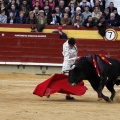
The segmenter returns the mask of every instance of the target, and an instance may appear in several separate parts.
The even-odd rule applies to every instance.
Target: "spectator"
[[[60,0],[59,3],[59,8],[61,13],[63,14],[65,9],[64,1],[62,0]]]
[[[53,11],[55,8],[55,1],[53,0],[49,0],[49,5],[52,9]]]
[[[32,6],[32,10],[34,7],[38,7],[40,11],[42,8],[43,10],[43,3],[42,5],[41,1],[37,0],[35,0],[35,4],[33,1],[34,4]]]
[[[16,19],[16,23],[19,24],[25,24],[26,22],[26,17],[25,19],[24,14],[22,10],[21,12],[20,10],[19,15]]]
[[[5,14],[5,10],[1,10],[0,19],[0,24],[6,24],[7,22],[7,16]]]
[[[69,6],[70,10],[70,13],[73,14],[76,9],[76,7],[73,1],[71,1]]]
[[[31,11],[30,10],[29,15],[26,19],[26,24],[37,24],[37,21],[35,15],[34,17],[34,13],[35,12]]]
[[[37,7],[35,7],[33,11],[35,16],[35,17],[39,16],[39,8]]]
[[[32,0],[26,0],[29,6],[30,5],[31,5]],[[19,1],[19,4],[22,4],[23,0],[16,0]]]
[[[45,6],[44,9],[44,17],[45,15],[47,19],[48,18],[52,15],[51,14],[49,10],[49,6]]]
[[[104,37],[106,32],[106,28],[107,24],[104,16],[101,16],[97,24],[99,34],[103,37]]]
[[[109,21],[107,21],[109,25],[114,27],[118,26],[118,21],[115,17],[115,14],[114,13],[110,13],[110,19],[107,20]]]
[[[95,0],[94,7],[97,6],[98,6],[101,12],[103,12],[104,11],[103,6],[102,4],[101,6],[101,0]]]
[[[32,0],[32,5],[33,7],[38,6],[40,9],[43,8],[43,1],[41,0]]]
[[[80,16],[78,15],[76,15],[74,20],[72,24],[73,25],[75,26],[73,27],[81,28],[79,27],[83,24],[82,23],[80,19]]]
[[[118,12],[116,8],[113,13],[115,14],[115,17],[119,22],[120,18],[120,14],[119,16]]]
[[[49,0],[45,0],[44,4],[44,8],[45,6],[49,6],[49,11],[52,11],[52,7],[50,6],[49,5]]]
[[[44,11],[42,10],[40,10],[39,13],[40,13],[38,17],[37,15],[37,28],[38,32],[42,32],[45,26],[46,24],[47,26],[47,19],[44,15]]]
[[[52,33],[56,33],[60,34],[60,39],[68,39],[67,35],[65,34],[67,33],[62,32],[62,27],[60,25],[55,32],[54,30]]]
[[[112,2],[111,1],[108,8],[110,13],[114,12],[114,10],[118,10],[116,9],[118,8],[114,7],[114,3]]]
[[[0,11],[3,10],[4,10],[6,15],[8,14],[8,11],[5,5],[4,0],[0,5]]]
[[[19,10],[19,6],[17,2],[16,4],[16,0],[11,0],[11,2],[8,2],[8,10],[12,8],[11,7],[13,4],[17,10]]]
[[[23,0],[22,3],[21,5],[20,3],[20,9],[19,7],[20,11],[22,6],[26,6],[27,11],[28,10],[31,10],[30,6],[28,5],[27,0]]]
[[[94,20],[91,15],[89,16],[88,17],[83,23],[83,26],[90,28],[88,27],[94,27],[96,25]]]
[[[16,23],[16,19],[13,13],[14,12],[9,12],[9,16],[7,18],[7,23],[12,24]]]
[[[56,15],[56,13],[54,9],[51,14],[53,15],[51,17],[47,19],[48,23],[48,24],[55,25],[60,25],[60,17]]]
[[[59,16],[60,18],[60,20],[63,16],[63,15],[60,11],[59,7],[55,7],[56,16]]]
[[[81,8],[79,7],[77,7],[75,12],[71,15],[71,18],[72,24],[75,18],[75,16],[79,15],[80,17],[81,22],[83,23],[84,19],[83,14],[81,12]]]
[[[102,13],[97,5],[96,7],[95,5],[94,10],[92,13],[92,16],[95,20],[96,24],[100,18],[102,14]]]
[[[89,7],[87,6],[85,6],[85,11],[81,14],[83,14],[84,19],[87,19],[88,16],[93,14],[89,11]]]
[[[81,12],[84,12],[84,7],[87,6],[91,7],[90,4],[91,3],[86,0],[82,0],[82,2],[80,2]]]
[[[114,10],[115,17],[118,21],[118,26],[120,26],[120,16],[117,11],[118,10]]]
[[[17,8],[16,10],[16,6],[13,4],[11,4],[11,9],[9,9],[9,12],[13,12],[14,17],[18,17],[19,16],[19,12]]]
[[[96,7],[97,3],[96,6],[95,3],[97,0],[89,0],[92,8],[94,8],[95,5]],[[103,6],[103,1],[105,0],[98,0],[99,2],[99,4]],[[104,8],[105,8],[106,7],[104,7]]]
[[[29,14],[29,9],[28,11],[25,5],[22,5],[21,8],[20,12],[21,11],[23,11],[25,19],[26,18],[27,18]]]
[[[103,11],[105,12],[101,15],[104,16],[107,21],[110,17],[109,9],[107,8]]]
[[[75,7],[78,7],[79,5],[78,0],[72,0],[74,3]]]
[[[61,25],[64,26],[72,24],[71,23],[71,21],[67,13],[64,13],[64,16],[61,20]]]
[[[69,7],[65,7],[65,13],[67,13],[70,19],[71,15]]]

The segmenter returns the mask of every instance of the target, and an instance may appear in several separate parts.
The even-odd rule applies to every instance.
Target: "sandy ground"
[[[0,120],[120,120],[120,104],[119,102],[107,103],[103,100],[101,101],[97,101],[97,97],[96,92],[93,91],[88,82],[85,82],[85,84],[88,88],[86,94],[80,97],[76,96],[73,96],[77,99],[74,101],[66,101],[65,99],[65,95],[63,94],[55,94],[48,98],[45,97],[41,98],[32,94],[33,91],[36,85],[48,78],[51,76],[30,75],[28,74],[2,74],[1,72],[0,77]],[[104,92],[107,96],[109,93],[105,88]],[[120,90],[120,87],[115,87],[116,90]]]

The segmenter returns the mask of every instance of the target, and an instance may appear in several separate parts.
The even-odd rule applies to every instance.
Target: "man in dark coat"
[[[67,33],[62,32],[62,27],[58,27],[57,30],[52,32],[52,33],[56,33],[60,34],[60,39],[68,39],[67,35],[65,34]]]
[[[99,20],[97,25],[99,34],[103,37],[104,37],[106,32],[106,28],[107,24],[104,16],[101,16]]]
[[[90,28],[88,27],[94,27],[96,25],[94,20],[90,14],[84,22],[83,21],[83,26]]]
[[[47,23],[51,25],[57,25],[55,24],[60,25],[60,17],[56,15],[56,11],[54,9],[51,13],[51,16],[47,18]]]
[[[111,1],[108,8],[110,13],[114,12],[114,10],[118,10],[116,9],[118,8],[114,7],[114,3],[112,2]]]

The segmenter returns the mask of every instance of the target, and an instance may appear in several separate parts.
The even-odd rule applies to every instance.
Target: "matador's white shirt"
[[[72,49],[69,47],[68,40],[63,44],[63,50],[62,55],[63,53],[64,58],[62,70],[62,72],[66,70],[70,69],[71,65],[74,64],[75,60],[69,60],[69,59],[77,57],[78,49],[77,51],[77,47],[75,44],[74,47]]]

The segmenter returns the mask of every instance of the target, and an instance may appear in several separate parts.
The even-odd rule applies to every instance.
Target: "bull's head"
[[[81,69],[82,68],[80,68],[75,65],[74,65],[70,68],[69,72],[68,81],[69,84],[75,86],[76,85],[83,80],[84,75]]]

